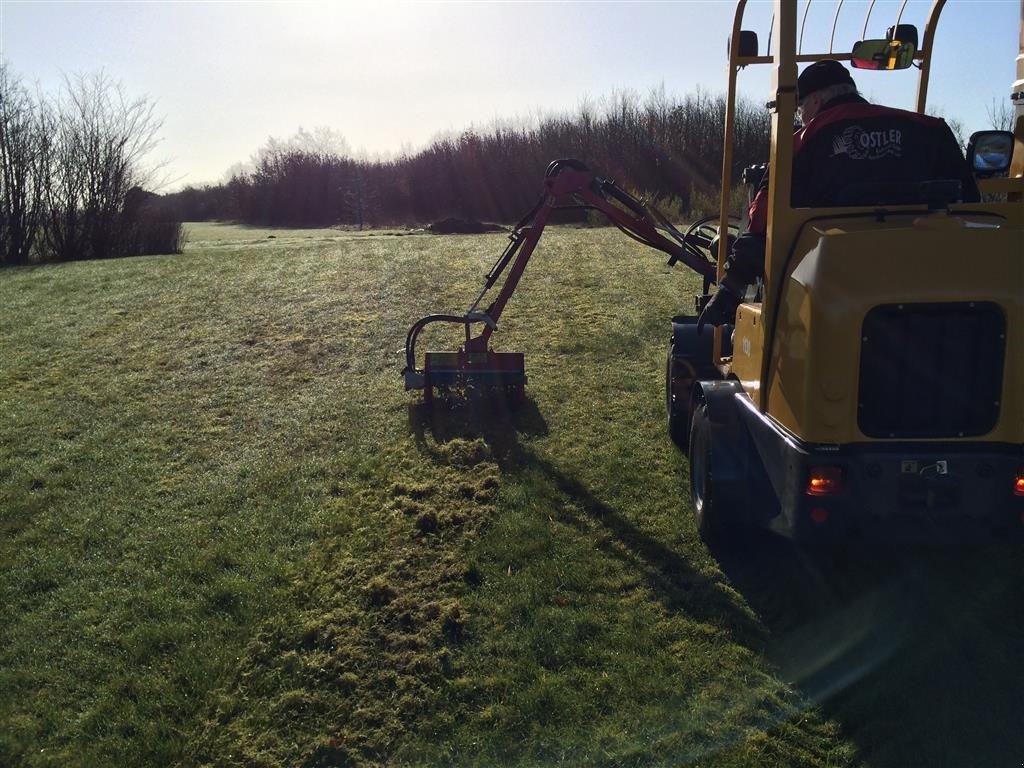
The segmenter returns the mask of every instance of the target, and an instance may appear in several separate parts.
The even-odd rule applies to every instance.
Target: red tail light
[[[844,486],[843,471],[841,467],[827,466],[823,467],[811,467],[805,493],[812,496],[821,496],[833,494],[842,490]]]
[[[1017,471],[1014,481],[1013,490],[1015,496],[1024,496],[1024,466]]]

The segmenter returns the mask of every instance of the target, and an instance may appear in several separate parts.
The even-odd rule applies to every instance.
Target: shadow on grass
[[[1020,766],[1024,749],[1024,635],[1022,573],[1024,562],[1019,547],[896,550],[880,542],[857,544],[832,561],[826,556],[810,556],[787,542],[768,534],[759,535],[744,552],[718,554],[724,570],[770,630],[765,652],[786,680],[842,727],[845,736],[858,746],[859,758],[872,768],[914,766]]]
[[[468,398],[448,399],[436,397],[431,405],[418,400],[408,406],[410,427],[421,450],[427,450],[427,434],[431,435],[436,443],[441,444],[457,439],[483,439],[492,452],[495,460],[504,468],[515,467],[521,463],[523,451],[519,441],[520,436],[544,436],[548,434],[547,423],[534,402],[528,398],[518,405],[513,405],[503,396],[478,394]]]
[[[480,438],[486,441],[503,470],[512,473],[537,472],[545,483],[574,502],[582,514],[573,514],[570,508],[561,508],[559,520],[594,538],[596,547],[605,554],[620,560],[633,572],[641,576],[668,610],[683,612],[697,620],[727,630],[737,642],[750,647],[758,645],[764,634],[758,623],[722,587],[722,583],[695,569],[683,555],[640,528],[623,513],[602,501],[580,482],[522,444],[519,436],[542,436],[547,434],[547,424],[534,403],[529,399],[513,410],[502,401],[482,400],[430,406],[419,403],[410,406],[410,424],[422,450],[428,450],[426,436],[428,431],[439,444],[455,439]]]
[[[529,401],[519,410],[481,403],[452,407],[410,407],[410,423],[423,445],[429,432],[438,443],[459,438],[483,438],[505,471],[533,473],[576,504],[558,518],[593,538],[601,552],[619,559],[643,578],[667,608],[729,630],[735,640],[766,656],[805,700],[839,725],[845,738],[857,746],[859,760],[873,768],[916,766],[1020,766],[1024,747],[1024,552],[1014,546],[902,550],[879,543],[858,543],[843,552],[811,554],[774,535],[762,532],[737,550],[713,552],[729,580],[761,620],[754,619],[715,580],[696,570],[684,556],[642,529],[579,482],[519,442],[523,435],[546,435],[548,427],[535,405]]]
[[[722,587],[721,583],[696,570],[684,556],[658,539],[643,531],[622,513],[598,499],[582,484],[545,460],[527,452],[531,465],[540,470],[561,492],[575,501],[583,510],[582,517],[561,517],[584,533],[593,530],[595,522],[606,535],[598,537],[597,546],[603,553],[617,558],[643,577],[654,594],[669,611],[679,611],[699,621],[727,630],[736,642],[748,646],[756,645],[763,634],[758,623],[735,602]]]

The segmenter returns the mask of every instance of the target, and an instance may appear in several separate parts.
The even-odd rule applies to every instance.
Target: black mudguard
[[[701,334],[697,332],[697,316],[679,315],[672,318],[672,331],[666,367],[666,407],[669,431],[673,440],[683,453],[688,453],[688,442],[692,411],[694,385],[701,380],[717,380],[722,377],[713,362],[713,329],[706,326]],[[732,326],[725,326],[724,331],[728,349],[723,350],[723,354],[731,354]]]
[[[698,316],[678,315],[672,318],[672,331],[671,346],[677,356],[688,360],[700,374],[699,378],[710,379],[719,377],[717,370],[713,363],[713,327],[705,326],[699,334],[697,328]],[[723,355],[731,355],[731,342],[733,325],[724,325],[723,330]]]

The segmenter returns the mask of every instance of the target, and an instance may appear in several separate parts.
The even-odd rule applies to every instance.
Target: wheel
[[[716,479],[713,471],[714,443],[707,403],[701,402],[693,411],[690,430],[689,447],[691,498],[693,504],[697,529],[700,536],[707,544],[714,546],[724,546],[737,543],[743,536],[744,530],[739,524],[739,511],[733,508],[722,482]]]
[[[681,402],[688,404],[689,392],[676,392],[676,380],[680,378],[680,367],[686,364],[676,358],[674,343],[669,348],[666,364],[666,409],[668,432],[673,442],[684,454],[688,454],[689,430],[689,412],[680,407]],[[691,369],[688,374],[693,378]]]

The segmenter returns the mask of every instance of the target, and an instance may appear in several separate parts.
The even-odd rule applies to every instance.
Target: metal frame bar
[[[773,66],[773,89],[770,163],[773,170],[769,182],[769,219],[774,225],[768,229],[765,268],[767,285],[762,306],[763,317],[770,317],[774,309],[784,250],[802,224],[791,215],[790,201],[793,144],[791,127],[795,116],[797,65],[827,59],[850,62],[851,54],[834,52],[834,37],[844,0],[838,0],[834,15],[829,50],[823,53],[802,53],[803,32],[811,1],[806,2],[801,21],[795,0],[775,0],[767,49],[768,55],[739,57],[739,42],[747,0],[737,0],[729,49],[727,104],[724,129],[722,183],[719,213],[721,222],[727,220],[730,201],[737,78],[739,70],[748,65],[767,64]],[[914,58],[919,64],[917,111],[922,114],[925,110],[934,36],[945,0],[934,0],[928,16],[921,47],[915,53]],[[760,408],[765,409],[771,354],[766,348],[760,380]],[[720,369],[727,370],[728,360],[722,357],[721,329],[715,331],[714,360]],[[717,256],[717,278],[722,279],[729,244],[722,238]],[[875,0],[871,0],[865,14],[862,37],[866,35]],[[906,4],[904,0],[897,13],[896,24],[900,23]],[[778,222],[785,222],[785,232],[779,231]],[[771,345],[772,339],[766,338],[766,344]]]

